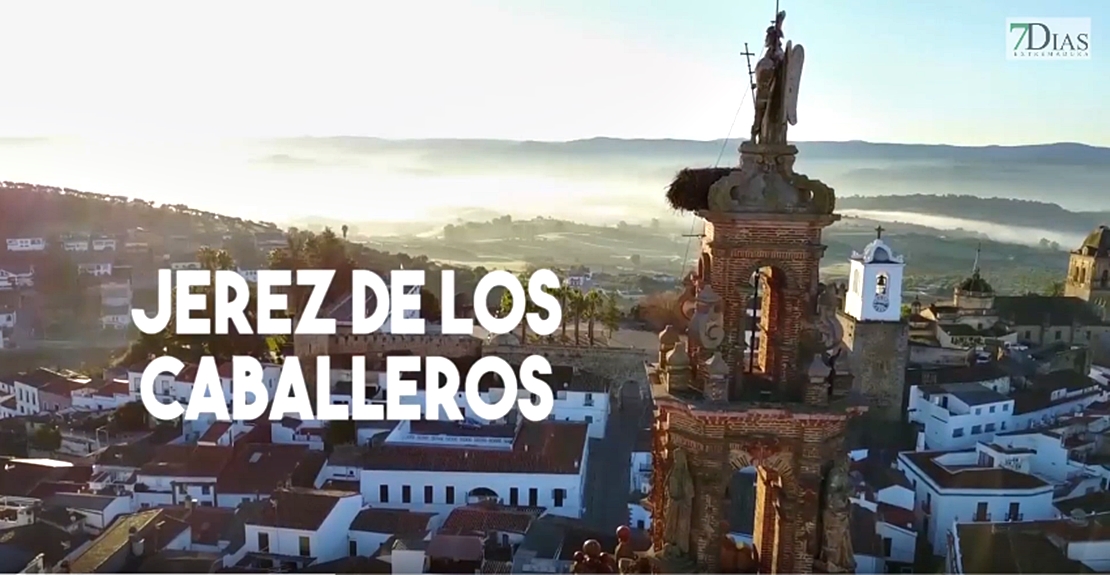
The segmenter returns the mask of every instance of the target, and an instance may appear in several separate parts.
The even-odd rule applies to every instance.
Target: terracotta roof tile
[[[234,453],[230,446],[184,445],[165,445],[158,448],[158,452],[154,459],[142,466],[138,472],[142,475],[156,476],[201,477],[217,477],[228,463]]]
[[[505,506],[492,502],[460,507],[452,510],[439,530],[440,533],[458,535],[486,534],[491,532],[524,533],[535,519],[542,515],[545,509],[540,507]]]
[[[349,529],[353,531],[357,531],[386,534],[402,537],[421,535],[426,532],[430,521],[435,517],[435,513],[421,513],[402,509],[368,508],[361,511],[352,522]]]
[[[1049,484],[1034,476],[1003,468],[974,467],[949,469],[936,462],[936,458],[949,453],[961,453],[957,451],[941,452],[935,451],[905,452],[899,456],[909,461],[942,488],[949,489],[1001,489],[1030,490],[1042,488],[1052,488]],[[963,452],[972,452],[975,450],[963,450]]]
[[[325,521],[340,500],[349,497],[362,498],[356,493],[293,488],[276,490],[263,507],[259,517],[251,522],[251,524],[263,526],[314,531]]]
[[[500,450],[463,447],[418,446],[384,443],[366,450],[362,465],[365,469],[407,471],[499,473],[576,474],[581,472],[583,454],[587,439],[588,424],[552,421],[536,422],[526,421],[522,424],[511,449]]]
[[[877,512],[878,516],[881,521],[907,529],[913,530],[913,526],[915,521],[915,516],[913,511],[900,507],[881,502],[877,503]]]
[[[220,541],[229,541],[229,535],[225,532],[234,523],[235,509],[217,507],[195,506],[191,509],[183,506],[161,508],[167,513],[177,519],[185,522],[190,526],[192,543],[203,545],[218,545]]]
[[[471,536],[441,535],[434,535],[429,542],[426,551],[428,558],[433,560],[464,561],[482,561],[484,552],[483,544],[481,537]]]
[[[310,456],[309,446],[289,444],[253,444],[240,448],[228,462],[219,475],[217,482],[217,490],[221,493],[239,494],[270,493],[288,481],[292,483],[293,477],[302,463],[316,466],[312,474],[313,480],[322,466],[322,462]]]
[[[230,430],[232,426],[231,422],[217,421],[212,424],[198,440],[199,442],[210,443],[216,443]]]

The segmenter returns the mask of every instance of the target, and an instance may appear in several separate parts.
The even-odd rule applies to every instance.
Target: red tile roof
[[[941,488],[948,489],[1002,489],[1025,490],[1044,488],[1050,488],[1049,484],[1034,476],[1018,472],[1010,469],[993,467],[980,467],[949,469],[933,460],[949,452],[905,452],[900,455],[908,460]]]
[[[170,515],[189,524],[191,531],[191,539],[194,544],[215,546],[222,540],[226,540],[225,531],[233,522],[236,510],[229,508],[196,506],[191,509],[187,507],[170,507],[162,508]]]
[[[435,517],[435,513],[421,513],[402,509],[368,508],[361,511],[352,522],[349,529],[353,531],[358,531],[393,535],[401,537],[420,535],[426,532],[430,521]]]
[[[212,443],[217,443],[227,432],[232,426],[231,422],[217,421],[212,424],[198,440],[199,442]]]
[[[426,550],[427,558],[451,561],[479,561],[483,559],[484,551],[482,539],[475,536],[435,535],[429,542]]]
[[[518,533],[525,533],[534,520],[544,513],[544,508],[538,507],[524,507],[499,505],[495,501],[456,508],[451,511],[438,533],[460,535],[485,534],[495,532]]]
[[[536,422],[525,421],[522,425],[511,448],[503,450],[445,446],[420,446],[385,443],[369,449],[361,465],[366,469],[379,470],[492,473],[579,474],[583,465],[582,458],[587,440],[588,425],[583,423],[550,421]]]
[[[262,510],[258,517],[249,522],[254,525],[313,531],[317,530],[330,514],[339,501],[346,498],[362,498],[355,493],[293,488],[275,491]]]
[[[233,455],[233,449],[229,446],[179,445],[166,445],[159,448],[155,458],[140,468],[139,474],[153,476],[202,477],[218,477]]]
[[[880,502],[877,505],[877,513],[881,521],[907,529],[912,529],[915,521],[915,515],[913,511],[900,507]]]
[[[122,382],[116,381],[112,381],[103,386],[96,391],[94,395],[105,397],[111,397],[115,395],[130,395],[130,390],[129,385],[126,381]]]
[[[311,457],[310,449],[306,445],[283,444],[250,444],[240,448],[230,460],[219,475],[216,485],[218,492],[232,494],[269,494],[287,481],[291,481],[302,465],[315,466],[308,474],[315,478],[323,464],[321,458]]]

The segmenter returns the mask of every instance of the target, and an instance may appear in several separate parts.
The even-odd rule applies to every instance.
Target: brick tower
[[[661,335],[659,363],[648,367],[655,403],[652,543],[657,555],[674,568],[719,572],[732,567],[721,562],[725,555],[730,482],[735,472],[753,466],[757,469],[753,555],[762,573],[850,572],[855,569],[848,528],[849,490],[844,436],[848,419],[860,410],[851,399],[838,394],[846,371],[839,360],[841,340],[835,297],[818,282],[822,229],[835,222],[833,189],[793,171],[797,149],[786,141],[786,126],[796,122],[797,93],[804,53],[801,46],[782,45],[783,12],[767,31],[766,52],[756,68],[756,114],[751,140],[740,146],[740,167],[682,170],[666,194],[672,207],[696,213],[706,223],[697,270],[689,276],[682,306],[690,321],[683,341],[676,342],[672,331]]]

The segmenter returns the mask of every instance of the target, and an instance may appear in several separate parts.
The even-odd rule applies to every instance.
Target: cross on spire
[[[880,225],[875,228],[876,234],[876,239],[881,239],[882,235],[882,233],[886,230]]]
[[[981,246],[981,242],[978,242],[973,267],[973,275],[976,275],[980,273],[980,262]]]

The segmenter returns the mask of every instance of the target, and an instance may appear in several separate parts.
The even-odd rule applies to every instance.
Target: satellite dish
[[[1088,517],[1086,513],[1083,509],[1077,508],[1070,511],[1069,515],[1072,520],[1077,523],[1084,523]]]

